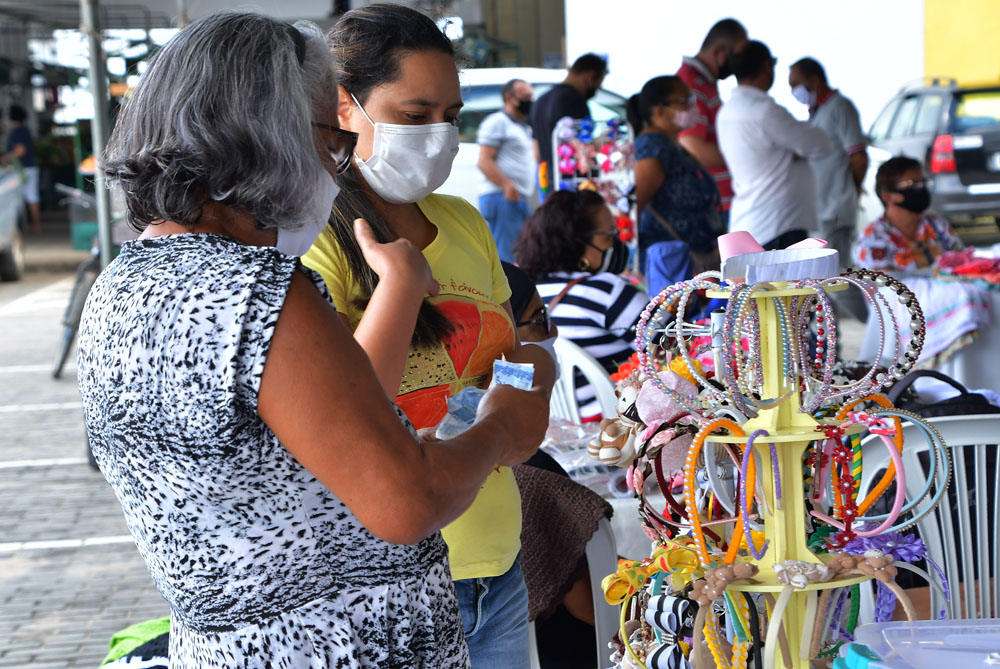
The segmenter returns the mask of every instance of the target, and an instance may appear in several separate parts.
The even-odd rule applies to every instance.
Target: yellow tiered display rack
[[[753,445],[759,463],[770,463],[770,443],[777,449],[782,503],[778,509],[775,477],[772,467],[758,467],[757,476],[763,479],[764,494],[771,513],[763,514],[768,547],[761,560],[751,560],[760,568],[753,584],[736,583],[729,586],[733,591],[780,592],[785,586],[776,581],[773,564],[791,560],[824,563],[824,555],[817,555],[808,548],[807,541],[803,470],[803,455],[807,446],[824,435],[816,429],[821,423],[808,414],[800,412],[801,400],[799,392],[795,392],[774,408],[760,410],[759,414],[741,426],[747,436],[760,429],[766,430],[770,436],[758,438]],[[779,299],[789,314],[793,297],[814,294],[812,289],[788,289],[781,283],[774,283],[774,289],[755,290],[750,298],[756,300],[760,319],[760,351],[763,374],[763,400],[782,397],[782,359],[786,352],[782,350],[779,315],[771,298]],[[793,668],[810,668],[810,659],[801,657],[800,648],[809,592],[843,587],[868,581],[868,577],[858,577],[810,584],[794,592],[783,617]],[[748,438],[729,435],[709,435],[707,442],[746,443]],[[708,291],[710,298],[729,298],[729,290]],[[865,426],[856,425],[846,430],[847,435],[865,431]],[[826,287],[827,293],[846,289],[846,284],[838,284]]]

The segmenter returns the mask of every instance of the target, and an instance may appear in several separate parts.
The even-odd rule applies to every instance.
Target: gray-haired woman
[[[337,188],[332,177],[348,163],[355,137],[339,129],[333,64],[318,29],[308,24],[290,26],[259,15],[234,13],[211,16],[184,29],[160,51],[121,114],[102,168],[123,189],[132,223],[143,231],[101,275],[89,298],[80,334],[79,375],[90,441],[103,472],[117,494],[133,537],[172,613],[171,664],[186,667],[456,667],[469,663],[440,528],[467,508],[494,465],[519,463],[535,451],[547,423],[545,392],[497,388],[487,394],[476,426],[449,442],[418,441],[382,390],[369,362],[323,294],[322,281],[297,261],[325,224]],[[406,243],[379,244],[367,236],[359,241],[372,266],[423,267],[421,292],[435,287],[421,254]],[[523,417],[517,424],[497,418],[507,411]]]

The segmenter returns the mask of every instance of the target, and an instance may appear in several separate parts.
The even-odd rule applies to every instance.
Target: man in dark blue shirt
[[[597,54],[589,53],[578,58],[573,64],[565,80],[548,91],[533,103],[530,119],[540,163],[547,162],[550,179],[553,172],[552,147],[552,134],[558,121],[567,116],[576,119],[581,119],[590,117],[587,101],[594,96],[600,87],[607,73],[607,62]]]
[[[16,105],[11,105],[9,112],[9,119],[11,127],[7,143],[7,151],[0,159],[3,164],[9,164],[12,159],[17,158],[24,172],[23,195],[27,205],[33,233],[39,234],[41,230],[39,195],[38,187],[39,173],[35,158],[34,142],[30,131],[25,125],[27,114],[23,107]]]

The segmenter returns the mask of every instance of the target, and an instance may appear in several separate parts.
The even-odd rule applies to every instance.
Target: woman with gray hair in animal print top
[[[101,169],[124,193],[131,224],[143,232],[98,278],[87,304],[80,333],[79,380],[90,441],[99,465],[122,504],[129,528],[159,590],[171,606],[171,666],[196,667],[465,667],[469,661],[444,545],[437,530],[466,510],[494,465],[520,463],[536,449],[547,423],[545,392],[498,387],[486,395],[476,425],[453,441],[419,440],[381,388],[371,365],[329,303],[321,280],[298,261],[327,221],[337,189],[334,177],[348,163],[356,136],[339,129],[334,66],[321,34],[310,23],[291,26],[254,13],[225,13],[208,17],[183,29],[157,54],[119,119]],[[437,290],[419,252],[403,243],[380,244],[364,233],[359,242],[372,268],[407,265],[423,280],[411,288],[422,293]],[[517,424],[499,416],[514,413]]]

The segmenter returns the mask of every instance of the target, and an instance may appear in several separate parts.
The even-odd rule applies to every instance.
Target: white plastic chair
[[[951,483],[957,503],[949,503],[950,494],[946,493],[936,509],[917,524],[916,529],[927,549],[927,555],[942,567],[951,588],[950,618],[956,619],[993,618],[1000,614],[1000,496],[1000,414],[938,417],[928,420],[941,434],[952,457],[953,473]],[[929,449],[922,430],[916,424],[903,420],[903,458],[906,474],[906,500],[911,500],[923,491],[927,474],[917,456]],[[878,436],[870,436],[863,441],[863,468],[859,500],[873,487],[889,464],[890,456]],[[872,620],[873,601],[871,588],[862,588],[862,621]],[[945,604],[936,588],[931,588],[931,614],[935,617]],[[930,495],[943,483],[944,474],[939,467]],[[993,453],[996,460],[988,468],[987,453]],[[967,476],[967,463],[971,464],[972,480]],[[993,500],[988,504],[987,491],[993,491]],[[958,528],[953,521],[952,512],[957,516]],[[938,578],[930,569],[932,578]]]
[[[596,655],[598,669],[609,665],[610,650],[607,645],[619,627],[619,613],[618,608],[607,604],[601,584],[604,577],[615,572],[617,568],[617,553],[614,536],[610,522],[607,518],[602,517],[594,534],[588,542],[585,549],[594,604]],[[529,633],[531,669],[540,669],[537,647],[535,625],[533,621],[529,627]]]
[[[613,383],[604,367],[594,358],[572,341],[559,336],[555,342],[555,351],[559,366],[559,374],[552,392],[550,406],[550,416],[562,418],[580,424],[581,418],[575,395],[574,371],[578,369],[595,390],[597,400],[605,417],[617,416],[617,400]]]

